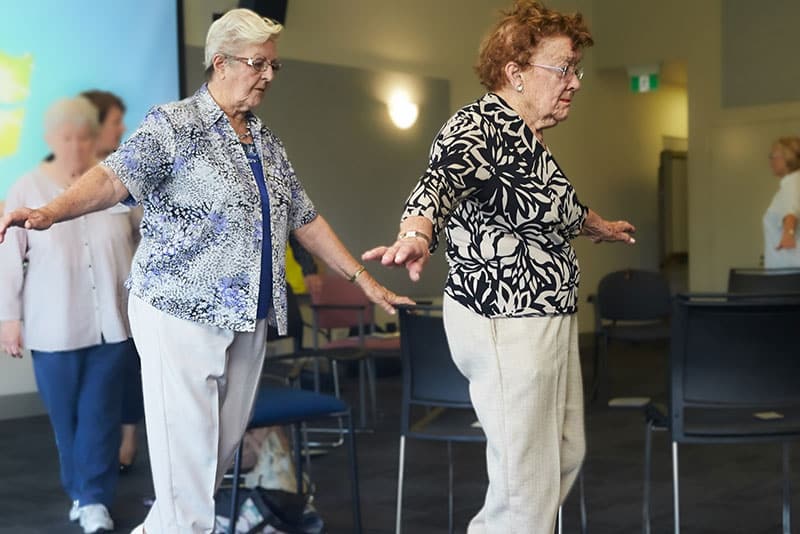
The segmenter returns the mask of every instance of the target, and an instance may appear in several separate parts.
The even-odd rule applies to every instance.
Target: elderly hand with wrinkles
[[[392,245],[375,247],[363,253],[361,258],[365,261],[380,261],[382,265],[389,267],[402,266],[406,268],[410,279],[415,282],[419,281],[422,272],[430,257],[429,249],[433,227],[432,223],[424,217],[417,216],[407,218],[403,223],[397,239]]]

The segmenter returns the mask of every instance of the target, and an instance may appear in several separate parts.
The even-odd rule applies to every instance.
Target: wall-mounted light
[[[393,93],[388,102],[388,111],[391,119],[396,126],[401,129],[408,129],[414,124],[418,116],[418,106],[412,102],[409,96],[406,92],[397,90]]]

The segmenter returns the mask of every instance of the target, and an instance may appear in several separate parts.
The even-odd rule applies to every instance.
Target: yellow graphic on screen
[[[21,106],[30,94],[30,82],[33,65],[33,57],[29,54],[19,57],[14,57],[0,51],[0,158],[9,156],[17,150],[21,133],[25,108]]]

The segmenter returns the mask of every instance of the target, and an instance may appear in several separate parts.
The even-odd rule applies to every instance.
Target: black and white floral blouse
[[[428,168],[408,199],[403,217],[423,216],[434,222],[433,252],[438,244],[436,236],[444,228],[446,232],[449,273],[444,293],[479,314],[491,318],[570,314],[576,311],[580,270],[570,239],[578,236],[588,210],[580,203],[572,186],[546,147],[539,143],[519,115],[498,95],[489,93],[474,103],[462,108],[442,127],[432,146]]]
[[[135,199],[144,206],[140,245],[133,259],[129,284],[132,293],[164,312],[185,319],[235,331],[254,331],[260,276],[263,233],[261,201],[257,184],[244,150],[229,122],[204,85],[190,98],[153,108],[130,138],[102,163],[115,172]],[[270,319],[283,334],[286,330],[285,250],[289,232],[312,221],[318,214],[297,178],[280,140],[253,114],[248,114],[248,126],[263,165],[269,197],[272,261],[272,309]]]

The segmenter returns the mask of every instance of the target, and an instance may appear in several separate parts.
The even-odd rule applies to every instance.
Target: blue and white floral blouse
[[[407,201],[403,217],[424,216],[434,223],[432,251],[437,247],[436,235],[444,228],[446,232],[449,271],[444,293],[475,312],[489,318],[571,314],[577,310],[577,293],[580,273],[576,255],[569,240],[579,234],[588,210],[580,203],[572,186],[546,147],[539,143],[519,115],[500,96],[490,93],[460,110],[442,127],[433,144],[428,168]]]
[[[231,125],[204,85],[192,97],[153,108],[130,138],[102,163],[116,173],[136,201],[143,204],[142,239],[133,260],[129,285],[131,292],[165,313],[185,319],[236,331],[253,331],[255,327],[261,264],[262,235],[261,202],[256,181],[244,151]],[[316,216],[316,210],[294,173],[282,143],[254,114],[247,119],[265,172],[269,196],[272,262],[272,311],[269,318],[283,334],[286,330],[285,249],[289,232],[311,222]]]

